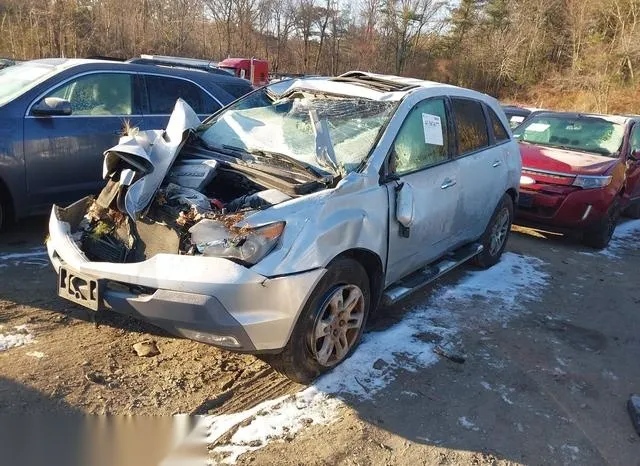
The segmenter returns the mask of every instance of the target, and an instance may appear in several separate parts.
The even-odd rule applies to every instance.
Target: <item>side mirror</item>
[[[637,149],[633,149],[630,154],[629,157],[632,161],[636,161],[634,162],[640,161],[640,151]]]
[[[396,219],[401,227],[400,235],[404,237],[409,237],[410,231],[410,227],[412,226],[414,219],[414,197],[412,187],[407,183],[401,183],[396,188]]]
[[[32,114],[40,116],[67,116],[72,114],[72,107],[70,101],[57,97],[46,97],[32,107]]]

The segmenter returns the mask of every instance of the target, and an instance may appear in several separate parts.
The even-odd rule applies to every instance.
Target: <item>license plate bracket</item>
[[[99,311],[101,303],[101,290],[100,281],[69,270],[61,266],[58,276],[58,295],[61,297],[83,306],[94,311]]]

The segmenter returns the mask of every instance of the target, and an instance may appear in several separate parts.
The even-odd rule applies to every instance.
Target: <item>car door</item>
[[[640,202],[640,161],[636,161],[627,156],[626,167],[627,165],[625,190],[631,201],[636,202]],[[636,157],[640,159],[640,122],[636,122],[632,128],[629,140],[628,156],[632,154],[636,150]]]
[[[135,75],[124,72],[92,72],[77,76],[60,83],[32,102],[25,117],[24,130],[24,149],[26,169],[26,179],[30,205],[34,211],[42,210],[53,203],[69,203],[89,194],[97,193],[103,185],[102,172],[103,152],[117,143],[125,125],[129,123],[135,127],[143,123],[134,96]],[[72,111],[70,115],[43,116],[34,114],[32,107],[46,97],[58,97],[71,102]]]
[[[444,254],[455,241],[456,232],[455,228],[459,199],[459,194],[457,162],[451,157],[451,132],[445,98],[431,98],[420,102],[409,112],[396,136],[390,152],[387,171],[391,175],[396,175],[398,180],[387,183],[390,210],[389,221],[389,249],[386,279],[387,285],[416,270]],[[396,193],[398,184],[408,185],[413,192],[414,204],[413,224],[408,231],[403,231],[395,216]]]
[[[181,98],[189,104],[202,120],[222,107],[220,102],[198,85],[191,81],[181,78],[160,75],[144,74],[147,93],[147,109],[145,113],[145,120],[149,128],[161,129],[165,128],[177,100]]]
[[[460,235],[459,242],[464,243],[478,239],[484,231],[499,201],[504,193],[505,177],[500,175],[506,170],[507,145],[502,144],[509,140],[507,131],[503,129],[502,141],[498,144],[493,143],[486,117],[483,103],[475,99],[454,97],[450,100],[455,124],[457,149],[456,157],[459,169],[459,192],[464,213],[458,226]],[[507,135],[506,141],[503,135]]]

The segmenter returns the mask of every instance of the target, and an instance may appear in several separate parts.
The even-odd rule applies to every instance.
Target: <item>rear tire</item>
[[[510,232],[514,214],[513,199],[507,194],[505,194],[498,205],[485,231],[480,240],[483,247],[483,251],[474,257],[473,261],[477,266],[485,269],[493,266],[498,262],[506,246]]]
[[[295,382],[306,384],[310,383],[320,375],[346,360],[358,345],[365,327],[371,304],[369,281],[366,271],[360,263],[351,258],[344,258],[336,261],[331,265],[310,296],[299,316],[287,345],[280,354],[262,356],[276,370]]]
[[[606,216],[584,232],[583,235],[583,244],[594,249],[604,249],[609,244],[614,232],[620,215],[619,200],[615,199],[609,209]]]

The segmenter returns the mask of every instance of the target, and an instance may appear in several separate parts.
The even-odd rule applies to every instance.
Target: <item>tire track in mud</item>
[[[226,385],[225,390],[213,397],[205,400],[189,414],[196,415],[213,415],[232,414],[248,410],[263,402],[277,398],[281,396],[298,392],[302,386],[289,380],[264,363],[256,361],[238,372]],[[250,369],[254,364],[259,365],[255,371]]]

